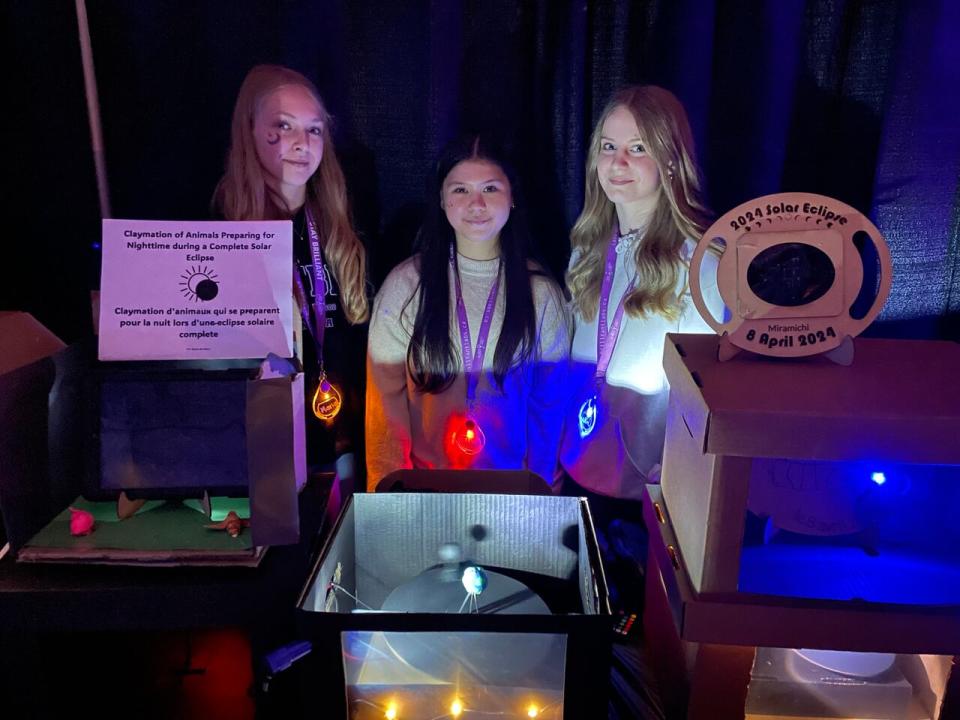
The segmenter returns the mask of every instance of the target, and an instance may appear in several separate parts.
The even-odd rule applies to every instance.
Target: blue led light
[[[881,486],[886,482],[886,478],[883,472],[876,471],[871,473],[871,479],[876,485]]]

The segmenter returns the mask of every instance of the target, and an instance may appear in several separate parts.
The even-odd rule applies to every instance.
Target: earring
[[[672,180],[674,176],[674,164],[671,159],[667,164],[667,172],[668,178]]]

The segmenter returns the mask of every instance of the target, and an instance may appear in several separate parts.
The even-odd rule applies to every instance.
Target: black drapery
[[[960,4],[947,0],[725,0],[567,1],[557,0],[275,0],[263,2],[226,0],[87,0],[114,216],[136,218],[206,218],[210,194],[222,170],[232,105],[243,75],[255,62],[280,62],[315,79],[335,120],[335,140],[349,183],[356,219],[368,242],[375,281],[409,253],[424,201],[423,192],[431,160],[445,140],[462,129],[485,129],[508,141],[516,157],[541,254],[561,274],[569,251],[567,233],[581,206],[586,141],[607,96],[622,83],[651,82],[673,89],[689,109],[712,205],[719,213],[757,195],[786,190],[817,192],[835,197],[868,213],[884,233],[896,263],[893,290],[876,333],[960,338],[960,49]],[[5,4],[11,90],[8,100],[12,229],[7,238],[0,301],[3,308],[29,309],[69,340],[88,326],[86,296],[100,230],[73,1],[12,0]]]

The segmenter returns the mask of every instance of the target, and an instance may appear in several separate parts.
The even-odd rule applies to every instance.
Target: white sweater
[[[590,322],[574,313],[575,330],[571,358],[571,395],[565,415],[565,427],[560,456],[562,466],[579,485],[597,493],[615,497],[639,499],[650,472],[661,462],[669,388],[662,365],[665,336],[667,332],[714,333],[700,316],[688,291],[681,296],[683,309],[678,321],[669,321],[659,314],[644,318],[636,318],[624,313],[620,332],[599,398],[599,410],[594,430],[585,439],[579,436],[578,415],[581,404],[596,393],[594,376],[597,360],[598,312]],[[636,274],[632,248],[618,254],[608,309],[608,323],[612,319],[623,292]],[[722,320],[724,305],[716,286],[717,258],[709,252],[704,258],[701,271],[703,293],[708,306],[718,320]],[[697,244],[688,238],[681,253],[688,262]],[[679,279],[677,293],[686,286],[687,274],[685,270]]]
[[[396,469],[470,467],[480,469],[530,469],[551,483],[556,465],[566,396],[570,335],[568,312],[556,284],[543,276],[531,276],[537,330],[535,358],[506,375],[503,392],[499,391],[493,375],[493,359],[505,311],[505,282],[501,283],[489,334],[473,414],[487,439],[481,453],[467,458],[445,449],[451,418],[466,411],[466,381],[461,369],[451,386],[440,394],[419,393],[406,368],[406,355],[418,306],[419,269],[416,256],[400,264],[389,274],[375,300],[370,325],[367,359],[366,435],[368,487],[371,491],[385,475]],[[477,338],[486,301],[498,270],[498,260],[478,261],[460,256],[458,262],[473,348]],[[450,274],[450,335],[456,358],[460,356],[453,278]]]

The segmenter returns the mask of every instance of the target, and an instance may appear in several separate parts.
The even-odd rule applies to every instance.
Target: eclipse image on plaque
[[[750,263],[747,270],[747,283],[755,295],[772,305],[788,307],[795,307],[807,304],[824,296],[834,284],[836,272],[828,255],[813,245],[790,242],[771,246],[759,253]]]
[[[719,218],[703,235],[690,262],[690,290],[694,303],[706,322],[721,336],[719,358],[726,361],[742,349],[768,356],[799,357],[823,353],[839,364],[851,364],[853,357],[853,338],[864,330],[880,312],[889,293],[892,280],[890,254],[881,233],[860,211],[829,197],[807,193],[783,193],[765,196],[743,203]],[[700,276],[706,253],[718,254],[716,285],[730,315],[726,318],[715,318],[705,304],[701,284],[713,282]]]
[[[219,287],[216,273],[208,266],[192,267],[184,271],[180,284],[182,293],[186,299],[195,302],[212,300],[218,295]]]

